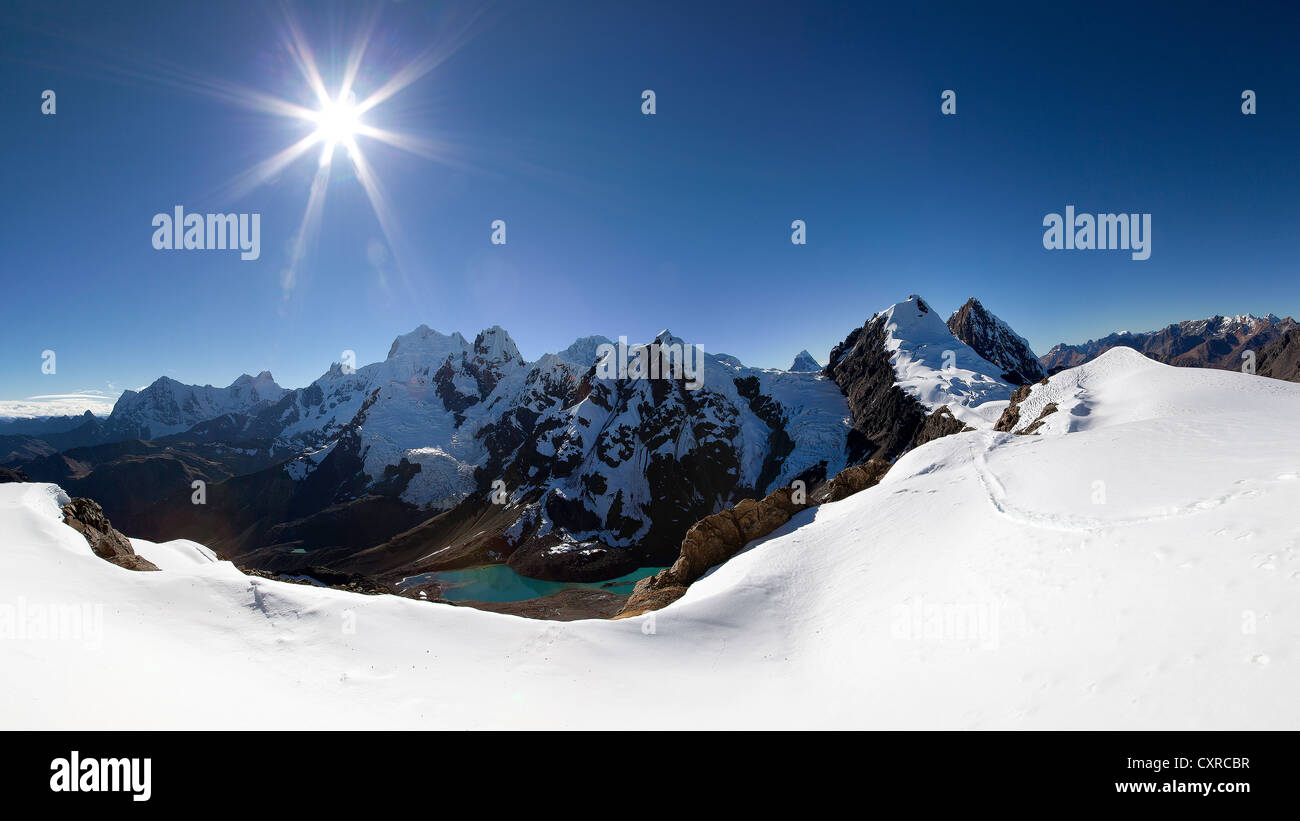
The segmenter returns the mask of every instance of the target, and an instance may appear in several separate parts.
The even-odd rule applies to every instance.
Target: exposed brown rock
[[[953,335],[973,348],[981,357],[1005,369],[1002,378],[1011,384],[1018,385],[1030,384],[1046,375],[1046,371],[1024,339],[1015,334],[1012,329],[992,314],[975,298],[971,296],[947,321],[947,326]]]
[[[1045,418],[1058,410],[1057,403],[1048,403],[1033,422],[1023,430],[1017,432],[1017,435],[1029,435],[1036,434],[1037,430],[1045,424]]]
[[[639,581],[623,607],[613,618],[617,619],[633,617],[649,611],[662,609],[683,596],[687,590],[687,586],[679,582],[669,569]]]
[[[965,425],[954,416],[946,404],[938,408],[928,416],[912,442],[912,447],[918,447],[931,441],[953,434],[973,430],[970,426]]]
[[[1019,406],[1028,396],[1032,387],[1027,385],[1017,389],[1011,394],[1010,403],[1004,411],[994,426],[994,431],[1011,432],[1019,421]]]
[[[30,481],[28,475],[20,469],[12,469],[0,467],[0,484],[14,482],[12,483],[26,482]]]
[[[1172,324],[1160,330],[1135,334],[1124,332],[1076,345],[1058,344],[1040,359],[1050,374],[1091,361],[1113,347],[1129,347],[1163,363],[1183,367],[1206,367],[1229,370],[1240,370],[1242,362],[1242,354],[1247,351],[1259,351],[1262,359],[1263,351],[1283,335],[1296,329],[1298,324],[1291,318],[1281,318],[1271,315],[1257,319],[1218,316]]]
[[[1019,422],[1020,412],[1019,406],[1029,395],[1032,389],[1032,385],[1025,385],[1015,390],[1010,397],[1010,403],[994,426],[994,431],[1007,432],[1012,432]],[[1049,380],[1045,378],[1037,384],[1046,385]]]
[[[816,494],[816,504],[838,501],[879,483],[891,466],[890,463],[877,459],[872,459],[863,464],[849,467],[844,469]]]
[[[86,498],[76,497],[62,507],[66,523],[82,534],[87,541],[95,555],[128,570],[155,571],[159,569],[153,563],[135,553],[128,539],[114,529],[98,503]]]
[[[1300,382],[1300,329],[1291,329],[1259,350],[1257,366],[1259,375],[1296,382]]]
[[[786,523],[795,514],[813,505],[839,500],[878,483],[892,465],[882,459],[872,459],[864,464],[848,467],[818,490],[811,502],[796,502],[790,487],[775,490],[762,500],[744,500],[735,506],[704,518],[689,529],[681,545],[679,556],[672,566],[637,583],[624,606],[614,618],[627,618],[664,607],[680,598],[691,584],[712,568],[725,562],[750,543],[768,535]]]

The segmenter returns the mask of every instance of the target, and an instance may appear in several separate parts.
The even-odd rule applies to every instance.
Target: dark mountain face
[[[224,445],[170,440],[147,441],[126,440],[106,444],[74,448],[25,461],[23,469],[33,481],[57,483],[71,494],[93,498],[129,526],[128,531],[142,538],[176,538],[159,529],[155,519],[160,501],[172,496],[181,496],[189,504],[193,481],[212,484],[261,469],[284,458],[268,449],[232,448]]]
[[[885,317],[878,314],[832,350],[824,374],[839,386],[845,397],[853,417],[853,428],[847,442],[849,464],[858,464],[870,457],[890,461],[907,449],[925,422],[927,412],[917,400],[895,385],[896,377],[885,342]]]
[[[87,413],[78,417],[59,417],[54,419],[18,420],[27,424],[0,427],[0,464],[17,464],[39,456],[63,450],[124,440],[131,437],[128,432],[118,430],[105,419]],[[2,433],[7,430],[12,431],[27,430],[31,433]],[[69,426],[68,421],[76,422]]]
[[[947,320],[947,326],[954,336],[969,345],[983,358],[1004,369],[1002,378],[1011,384],[1022,385],[1038,381],[1046,375],[1046,371],[1025,340],[1014,332],[1007,324],[992,314],[976,299],[972,297]]]
[[[1290,328],[1276,338],[1262,347],[1257,354],[1256,371],[1259,375],[1300,383],[1300,328]]]
[[[1205,367],[1229,370],[1241,370],[1244,352],[1255,351],[1257,357],[1267,345],[1298,326],[1292,318],[1280,319],[1272,315],[1261,318],[1248,315],[1231,317],[1218,316],[1174,324],[1157,331],[1138,333],[1121,332],[1078,345],[1057,344],[1040,360],[1051,374],[1092,360],[1113,347],[1129,347],[1165,364],[1186,367]]]

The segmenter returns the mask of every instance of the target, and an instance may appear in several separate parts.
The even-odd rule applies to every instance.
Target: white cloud
[[[80,393],[30,396],[25,399],[8,400],[0,399],[0,418],[26,418],[46,416],[79,415],[88,410],[97,415],[107,415],[111,410],[117,397],[95,391],[87,391]]]

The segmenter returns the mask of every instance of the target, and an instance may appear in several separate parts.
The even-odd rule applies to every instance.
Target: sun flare
[[[350,93],[325,102],[313,118],[317,126],[315,136],[327,146],[322,161],[327,162],[335,145],[342,143],[349,147],[361,129],[360,112],[353,95]]]

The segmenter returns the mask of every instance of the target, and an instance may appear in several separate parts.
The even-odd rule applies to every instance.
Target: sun
[[[394,258],[405,258],[395,209],[367,155],[367,142],[381,143],[424,158],[447,164],[461,162],[454,147],[440,139],[389,130],[372,121],[377,108],[446,61],[471,35],[477,15],[458,21],[432,42],[415,59],[395,69],[385,80],[375,71],[362,72],[362,64],[376,28],[380,8],[377,4],[361,25],[353,44],[342,63],[337,93],[330,94],[311,47],[288,5],[284,7],[285,48],[306,86],[295,90],[291,99],[226,83],[196,80],[197,88],[220,99],[291,120],[303,127],[296,141],[237,176],[226,188],[224,195],[236,200],[261,185],[277,181],[291,164],[315,149],[320,151],[318,166],[312,179],[301,222],[289,246],[289,259],[281,273],[281,287],[286,300],[295,287],[297,272],[318,229],[331,177],[339,172],[333,158],[339,145],[345,149],[347,177],[361,185]],[[353,88],[360,77],[378,84],[359,97]]]
[[[335,146],[340,143],[350,148],[356,135],[362,131],[361,112],[352,93],[348,92],[339,96],[332,100],[326,100],[313,118],[316,125],[315,137],[326,146],[326,150],[321,162],[327,162]]]

